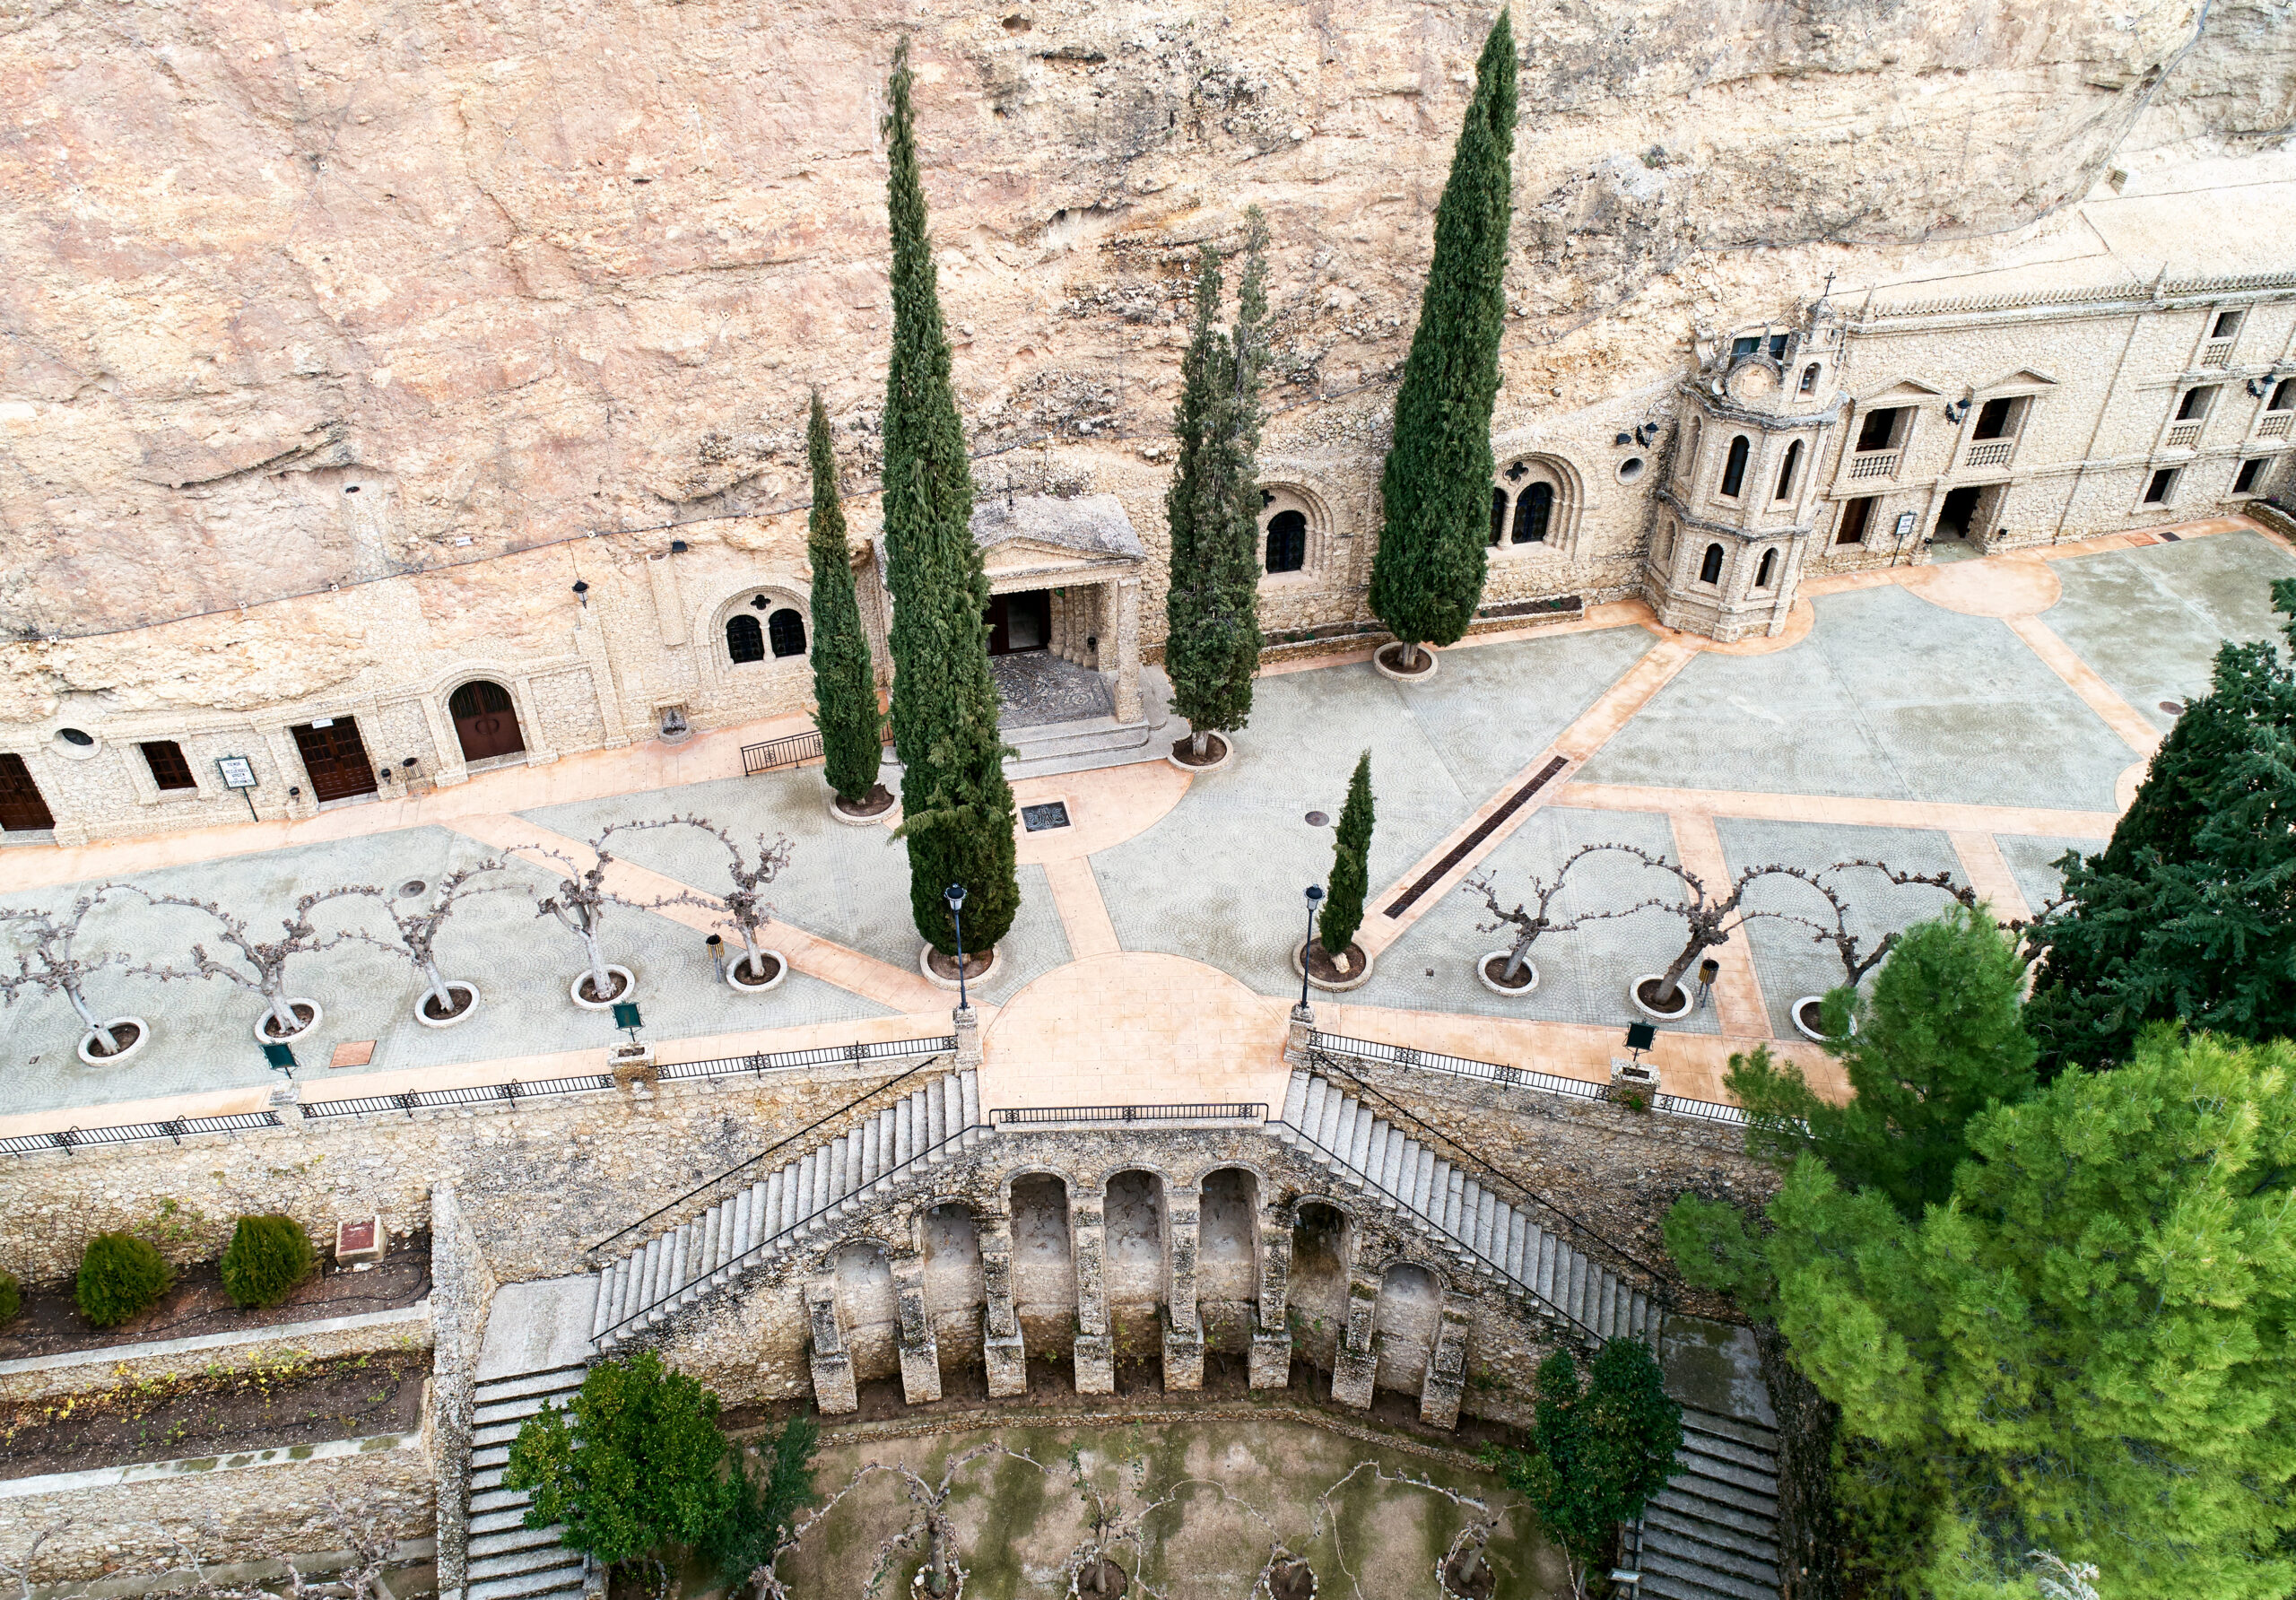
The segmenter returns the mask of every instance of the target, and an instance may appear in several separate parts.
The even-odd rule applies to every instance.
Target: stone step
[[[1774,1524],[1766,1525],[1750,1515],[1738,1513],[1744,1521],[1754,1525],[1752,1528],[1726,1525],[1653,1503],[1645,1509],[1646,1526],[1663,1531],[1675,1538],[1709,1545],[1774,1567],[1777,1552],[1774,1539]]]
[[[568,1392],[578,1387],[587,1371],[587,1364],[577,1364],[545,1370],[482,1380],[474,1384],[474,1404],[483,1407],[516,1396]]]
[[[1687,1452],[1676,1458],[1681,1471],[1673,1481],[1674,1485],[1701,1493],[1709,1483],[1720,1483],[1775,1500],[1776,1473],[1751,1469],[1710,1457],[1693,1455]]]
[[[564,1400],[579,1391],[579,1379],[561,1390],[540,1391],[498,1400],[481,1401],[474,1406],[473,1422],[479,1428],[506,1423],[515,1425],[541,1412],[545,1404]]]
[[[511,1495],[512,1503],[483,1509],[475,1503],[478,1497],[474,1497],[468,1528],[473,1535],[499,1534],[515,1530],[523,1530],[526,1510],[530,1502],[525,1494]]]
[[[1774,1429],[1749,1420],[1726,1417],[1686,1408],[1683,1413],[1684,1430],[1730,1439],[1775,1455],[1777,1434]]]
[[[522,1511],[530,1502],[530,1496],[525,1491],[491,1487],[483,1490],[474,1489],[469,1498],[469,1509],[473,1514],[491,1513],[505,1509]]]
[[[553,1526],[538,1529],[526,1529],[513,1513],[493,1513],[494,1517],[512,1517],[508,1526],[490,1526],[482,1530],[474,1517],[468,1550],[473,1561],[543,1547],[558,1550],[562,1529]]]
[[[558,1543],[554,1530],[544,1543],[480,1558],[474,1552],[466,1571],[471,1581],[490,1578],[507,1578],[561,1567],[571,1561],[578,1570],[581,1557]]]
[[[1664,1491],[1650,1502],[1645,1516],[1683,1532],[1695,1533],[1703,1528],[1719,1541],[1719,1530],[1727,1529],[1745,1538],[1761,1542],[1763,1553],[1774,1557],[1775,1518],[1762,1513],[1733,1507],[1716,1500],[1686,1496],[1671,1497]]]
[[[500,1465],[484,1467],[474,1466],[470,1481],[474,1495],[483,1491],[500,1492],[513,1492],[500,1490],[503,1470]]]
[[[1698,1567],[1708,1575],[1708,1580],[1726,1575],[1757,1586],[1775,1596],[1778,1585],[1773,1561],[1765,1558],[1746,1555],[1728,1548],[1654,1526],[1645,1526],[1643,1552],[1646,1561],[1655,1555]]]
[[[500,1468],[507,1465],[509,1448],[507,1442],[474,1447],[471,1462],[474,1471],[492,1468]]]
[[[527,1419],[517,1419],[488,1423],[474,1429],[473,1437],[474,1448],[495,1445],[507,1446],[513,1442],[526,1425]]]
[[[1672,1553],[1647,1547],[1641,1557],[1641,1579],[1638,1592],[1642,1600],[1779,1600],[1776,1584],[1765,1586],[1724,1572],[1711,1570]]]
[[[481,1578],[474,1577],[465,1586],[466,1600],[540,1600],[540,1596],[562,1595],[578,1596],[582,1593],[583,1566],[578,1555],[568,1563],[551,1568],[501,1577]]]
[[[1694,1427],[1685,1416],[1683,1453],[1688,1456],[1724,1462],[1775,1476],[1777,1463],[1775,1452],[1743,1443],[1737,1439]]]

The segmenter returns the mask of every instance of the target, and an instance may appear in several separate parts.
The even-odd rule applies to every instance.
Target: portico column
[[[1142,699],[1140,687],[1139,618],[1140,579],[1127,577],[1103,587],[1113,604],[1103,604],[1103,629],[1112,628],[1116,635],[1114,698],[1116,720],[1124,723],[1136,722],[1142,718]],[[1103,635],[1103,648],[1109,642]]]
[[[810,1363],[817,1408],[824,1414],[846,1413],[857,1410],[857,1395],[849,1355],[845,1347],[835,1303],[833,1283],[826,1278],[808,1282],[804,1289],[811,1348]]]
[[[983,1343],[988,1394],[992,1398],[1024,1395],[1027,1390],[1025,1347],[1013,1301],[1012,1281],[1012,1235],[1009,1212],[977,1218],[984,1281]]]
[[[1076,1275],[1078,1329],[1074,1346],[1074,1387],[1079,1394],[1109,1394],[1114,1392],[1113,1347],[1110,1336],[1105,1279],[1105,1187],[1077,1185],[1071,1196],[1072,1257]]]
[[[1292,1219],[1282,1207],[1271,1205],[1262,1207],[1258,1221],[1259,1277],[1260,1291],[1249,1355],[1248,1383],[1252,1389],[1287,1387],[1292,1343],[1288,1324],[1287,1298],[1292,1235]]]
[[[905,1401],[912,1404],[938,1400],[942,1396],[937,1345],[924,1296],[922,1256],[912,1253],[891,1261],[898,1301],[898,1347]]]
[[[1197,1293],[1201,1189],[1195,1186],[1166,1186],[1168,1228],[1167,1325],[1163,1332],[1163,1387],[1167,1392],[1202,1389],[1204,1365],[1204,1342]]]

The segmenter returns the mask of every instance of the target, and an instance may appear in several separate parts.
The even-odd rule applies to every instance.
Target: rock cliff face
[[[871,476],[888,317],[878,122],[892,39],[914,31],[934,220],[962,394],[987,483],[1161,471],[1188,253],[1262,204],[1274,228],[1280,343],[1272,451],[1373,450],[1412,325],[1431,220],[1488,9],[1448,4],[1001,3],[996,10],[842,4],[300,0],[162,7],[74,0],[17,0],[0,26],[4,241],[1,625],[19,638],[118,630],[394,573],[477,561],[424,602],[434,631],[517,631],[517,604],[489,598],[488,556],[590,533],[691,523],[697,542],[759,526],[708,518],[790,509],[804,492],[802,406],[811,383],[828,392],[857,489]],[[2296,27],[2287,8],[2157,0],[1970,0],[1923,7],[1890,0],[1527,0],[1506,413],[1514,419],[1655,385],[1685,366],[1690,326],[1779,313],[1835,269],[1848,282],[2031,223],[2091,187],[2118,148],[2205,141],[2248,150],[2289,125]],[[18,656],[17,716],[74,689],[148,700],[164,660],[90,648]],[[359,669],[376,642],[317,629],[244,668],[317,686]]]

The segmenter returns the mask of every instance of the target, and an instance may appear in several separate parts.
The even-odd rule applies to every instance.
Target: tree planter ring
[[[83,1063],[93,1066],[112,1066],[126,1061],[139,1052],[150,1039],[152,1033],[151,1025],[141,1017],[125,1016],[106,1020],[102,1028],[115,1032],[132,1026],[136,1031],[135,1037],[115,1054],[105,1055],[94,1053],[100,1048],[102,1034],[91,1028],[79,1041],[76,1053]]]
[[[1496,1588],[1496,1576],[1490,1567],[1486,1552],[1482,1561],[1481,1582],[1463,1587],[1454,1582],[1450,1570],[1454,1559],[1448,1553],[1435,1564],[1435,1576],[1439,1592],[1449,1600],[1490,1600]]]
[[[1654,1021],[1667,1022],[1680,1021],[1692,1013],[1695,1002],[1689,985],[1678,983],[1675,990],[1682,999],[1679,1007],[1671,1011],[1659,1008],[1645,1002],[1640,994],[1641,987],[1646,983],[1654,983],[1662,978],[1664,974],[1652,973],[1639,976],[1630,983],[1628,993],[1630,1001],[1636,1010]]]
[[[969,970],[963,981],[966,986],[976,987],[995,978],[998,972],[1002,951],[993,946],[988,952],[968,952],[968,962],[978,962],[985,953],[987,961],[976,970]],[[918,961],[920,971],[926,980],[938,987],[953,993],[960,990],[960,982],[955,977],[944,977],[935,970],[931,961],[935,948],[928,944],[921,947]]]
[[[324,1016],[323,1009],[315,999],[291,997],[286,1002],[289,1011],[300,1018],[308,1011],[309,1018],[294,1030],[283,1034],[273,1030],[273,1014],[268,1008],[258,1017],[252,1030],[258,1044],[288,1044],[307,1037],[318,1026]]]
[[[883,826],[896,809],[898,803],[896,798],[888,794],[885,804],[869,813],[858,814],[844,810],[834,790],[829,792],[825,803],[825,808],[833,821],[848,827],[871,828]],[[882,790],[884,786],[879,785],[877,788]]]
[[[1487,990],[1503,998],[1520,999],[1535,992],[1538,987],[1539,976],[1535,964],[1526,958],[1522,964],[1522,970],[1528,975],[1528,982],[1513,987],[1501,983],[1492,971],[1494,964],[1501,973],[1511,952],[1504,949],[1485,953],[1476,961],[1475,970],[1478,979]]]
[[[481,997],[479,990],[474,983],[462,980],[446,980],[445,987],[451,1000],[459,994],[468,996],[450,1015],[439,1019],[430,1014],[430,1003],[433,996],[427,989],[419,994],[414,1004],[414,1017],[420,1024],[433,1029],[445,1029],[456,1026],[475,1014]]]
[[[1302,1559],[1290,1558],[1272,1564],[1268,1571],[1254,1587],[1252,1600],[1260,1600],[1264,1596],[1270,1600],[1315,1600],[1320,1586],[1312,1568]],[[1279,1572],[1283,1575],[1283,1587],[1280,1594],[1277,1587]],[[1296,1575],[1305,1575],[1304,1588],[1300,1587]]]
[[[1207,741],[1218,753],[1200,763],[1187,761],[1179,753],[1191,743],[1191,736],[1185,736],[1175,742],[1165,757],[1169,764],[1178,770],[1191,774],[1205,773],[1227,766],[1235,753],[1232,735],[1212,731]]]
[[[788,974],[789,967],[786,957],[775,950],[761,948],[758,953],[764,962],[770,964],[770,975],[760,981],[748,977],[748,956],[746,952],[733,956],[728,960],[726,970],[726,981],[730,987],[740,993],[754,995],[771,991],[781,985]]]
[[[1348,948],[1362,958],[1363,964],[1361,971],[1348,978],[1329,980],[1307,972],[1304,962],[1308,943],[1304,941],[1292,951],[1292,961],[1295,974],[1305,976],[1313,987],[1327,993],[1344,993],[1361,987],[1374,975],[1375,958],[1352,943]]]
[[[1394,682],[1405,683],[1422,683],[1435,676],[1439,669],[1439,655],[1424,644],[1417,647],[1426,665],[1419,671],[1406,672],[1387,664],[1386,657],[1389,651],[1400,652],[1400,643],[1391,642],[1375,648],[1371,659],[1372,665],[1381,676]]]
[[[578,1006],[589,1011],[608,1011],[616,1004],[629,999],[634,994],[635,981],[634,974],[628,968],[616,964],[608,964],[605,970],[609,977],[615,979],[618,987],[610,997],[602,1000],[586,998],[581,989],[591,975],[586,970],[578,974],[569,985],[570,995]]]
[[[1831,1037],[1813,1025],[1823,999],[1822,996],[1810,996],[1796,999],[1790,1010],[1791,1020],[1796,1030],[1810,1041],[1822,1044],[1830,1042]],[[1848,1033],[1853,1035],[1857,1031],[1854,1014],[1848,1018]],[[1805,1022],[1804,1007],[1809,1008],[1811,1021]]]

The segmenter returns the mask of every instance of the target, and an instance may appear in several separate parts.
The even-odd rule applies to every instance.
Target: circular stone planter
[[[1371,660],[1374,668],[1381,676],[1398,683],[1412,683],[1422,682],[1434,676],[1439,669],[1439,656],[1424,644],[1419,647],[1421,658],[1425,664],[1419,671],[1406,672],[1390,664],[1387,658],[1390,653],[1400,653],[1400,645],[1391,642],[1375,649]]]
[[[288,1009],[300,1019],[308,1013],[308,1019],[293,1030],[283,1034],[273,1030],[274,1018],[268,1008],[258,1017],[251,1030],[258,1044],[286,1044],[305,1038],[318,1026],[324,1016],[323,1009],[315,999],[290,997],[287,1002]]]
[[[980,964],[984,952],[967,952],[968,970],[963,982],[969,986],[976,986],[995,977],[1001,959],[1001,950],[993,948],[986,953],[986,964]],[[954,975],[944,976],[933,964],[934,946],[921,946],[918,961],[920,971],[928,981],[941,988],[952,992],[960,990],[960,981]]]
[[[1307,971],[1304,963],[1308,943],[1293,948],[1292,959],[1295,973],[1306,976],[1309,984],[1317,989],[1332,993],[1350,992],[1363,986],[1373,974],[1375,959],[1363,952],[1359,945],[1352,943],[1344,955],[1361,961],[1361,970],[1344,978],[1326,978]]]
[[[433,997],[428,989],[418,995],[414,1006],[414,1017],[420,1024],[433,1029],[444,1029],[457,1026],[475,1014],[481,996],[475,984],[462,980],[447,980],[445,987],[451,1000],[456,1001],[456,1009],[444,1018],[431,1014],[430,1003]]]
[[[1689,984],[1678,984],[1677,990],[1681,1002],[1678,1009],[1667,1010],[1653,1005],[1643,998],[1641,991],[1645,984],[1656,984],[1665,975],[1653,973],[1639,976],[1631,982],[1628,990],[1630,1001],[1639,1013],[1656,1021],[1669,1022],[1681,1020],[1690,1015],[1694,1006],[1694,1001]]]
[[[1188,760],[1182,753],[1191,743],[1191,736],[1185,735],[1174,743],[1165,757],[1170,765],[1184,772],[1202,774],[1228,765],[1234,753],[1233,743],[1228,735],[1214,732],[1207,736],[1215,753],[1201,763]]]
[[[852,827],[879,827],[897,803],[896,798],[881,784],[874,787],[868,798],[870,808],[858,813],[844,809],[837,795],[831,790],[826,800],[826,810],[834,822]]]
[[[1831,1039],[1817,1026],[1823,996],[1811,996],[1797,999],[1791,1007],[1790,1013],[1794,1026],[1806,1039],[1822,1044]],[[1854,1035],[1857,1030],[1856,1020],[1853,1014],[1848,1020],[1848,1032]]]
[[[1453,1575],[1454,1558],[1448,1554],[1436,1564],[1435,1576],[1439,1592],[1450,1600],[1491,1600],[1496,1590],[1496,1575],[1485,1555],[1477,1574],[1477,1582],[1462,1585]]]
[[[1511,952],[1503,949],[1488,952],[1478,958],[1475,970],[1478,979],[1487,990],[1503,998],[1522,998],[1535,992],[1538,985],[1539,976],[1535,963],[1526,959],[1520,969],[1528,980],[1511,986],[1500,981],[1499,974],[1503,973]]]
[[[1255,1596],[1266,1596],[1271,1600],[1316,1600],[1319,1582],[1307,1561],[1295,1558],[1288,1558],[1273,1564],[1260,1584],[1256,1587]]]
[[[133,1034],[115,1054],[100,1054],[102,1035],[91,1028],[80,1040],[77,1048],[78,1058],[85,1064],[96,1066],[116,1065],[136,1055],[151,1039],[151,1026],[144,1019],[130,1016],[107,1019],[103,1026],[117,1037],[132,1029]]]
[[[748,973],[748,957],[746,952],[729,957],[726,970],[726,982],[737,992],[752,995],[764,994],[779,987],[787,978],[789,969],[787,959],[777,951],[761,947],[758,953],[768,968],[768,975],[761,979],[752,978]]]
[[[583,1009],[594,1011],[609,1011],[615,1004],[628,1000],[634,994],[635,978],[631,970],[617,964],[610,964],[605,968],[608,974],[619,986],[612,996],[604,999],[586,998],[582,988],[591,975],[586,970],[578,974],[570,982],[569,992],[575,1004]]]

